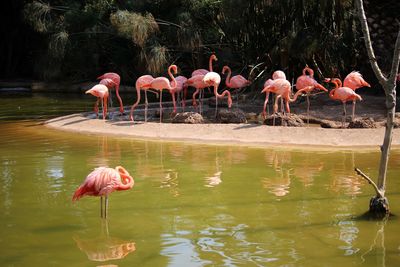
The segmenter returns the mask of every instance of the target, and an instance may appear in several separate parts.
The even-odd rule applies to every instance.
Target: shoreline
[[[275,147],[290,148],[313,149],[324,150],[328,149],[351,150],[379,149],[383,142],[385,128],[363,129],[330,129],[315,127],[293,127],[271,126],[247,123],[245,124],[187,124],[148,122],[147,123],[126,121],[122,120],[111,120],[92,119],[85,116],[86,113],[78,113],[55,118],[45,121],[44,126],[59,130],[87,134],[107,135],[125,138],[144,139],[158,141],[188,142],[193,143],[225,145],[236,145],[256,147]],[[400,148],[400,129],[393,129],[392,148]]]

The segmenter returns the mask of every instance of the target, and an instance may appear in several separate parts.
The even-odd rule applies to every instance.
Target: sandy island
[[[46,121],[46,126],[62,130],[90,134],[113,135],[113,136],[168,141],[179,141],[214,144],[241,145],[263,147],[277,146],[282,147],[321,148],[334,149],[332,148],[344,149],[379,148],[383,141],[384,131],[383,127],[371,129],[328,129],[317,127],[292,127],[270,126],[250,123],[246,124],[177,124],[173,123],[139,122],[108,120],[94,119],[89,117],[84,113],[60,117]],[[394,129],[392,146],[400,149],[400,129]]]

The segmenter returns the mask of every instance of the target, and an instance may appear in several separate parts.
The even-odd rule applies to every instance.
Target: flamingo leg
[[[116,91],[116,95],[120,105],[120,114],[123,115],[124,113],[124,109],[122,100],[119,94],[119,85],[118,85],[115,87]]]
[[[100,199],[100,210],[101,218],[103,218],[103,196],[101,196]]]
[[[173,113],[176,114],[177,110],[176,100],[175,97],[175,93],[172,93],[173,108]]]
[[[106,195],[105,198],[105,203],[104,216],[105,220],[107,218],[108,208],[108,195]]]
[[[346,102],[343,102],[343,113],[342,124],[342,128],[345,128],[346,114]]]
[[[104,97],[103,106],[103,119],[105,119],[107,115],[108,109],[108,97],[106,97],[108,96]]]
[[[307,102],[307,126],[309,126],[309,113],[310,103],[309,98],[309,94],[308,92],[306,96]]]
[[[160,112],[160,124],[162,121],[162,88],[160,91],[160,101],[159,106],[160,110],[159,114]]]
[[[101,104],[102,108],[103,120],[105,119],[104,114],[104,101],[102,97],[101,99]]]
[[[352,110],[352,121],[354,121],[355,115],[355,113],[356,101],[353,101]]]
[[[268,114],[269,116],[269,110],[268,104],[269,96],[269,92],[266,92],[266,95],[263,108],[263,116],[264,120],[266,119],[266,115]],[[266,111],[267,109],[268,111],[267,111],[268,113],[266,113]]]
[[[145,90],[145,122],[147,122],[147,117],[148,105],[147,90]]]
[[[216,102],[215,107],[215,117],[217,117],[217,113],[218,103],[218,98],[219,97],[215,96],[216,97],[215,102]]]
[[[278,107],[278,99],[281,97],[278,95],[276,95],[273,108],[273,115],[274,113],[273,120],[273,126],[275,126],[275,118],[277,113]]]
[[[282,116],[285,112],[284,111],[284,104],[283,99],[282,97],[280,103],[281,101],[280,105],[281,103],[281,110]]]
[[[200,100],[199,109],[201,116],[202,114],[203,109],[203,105],[204,93],[205,93],[203,88],[202,90],[201,88],[199,96]]]
[[[196,89],[192,96],[192,104],[195,110],[196,108],[197,110],[197,105],[196,96],[199,92],[199,89],[196,88]]]
[[[98,118],[98,113],[99,109],[98,106],[100,98],[97,98],[94,106],[94,111],[96,115],[96,118]]]

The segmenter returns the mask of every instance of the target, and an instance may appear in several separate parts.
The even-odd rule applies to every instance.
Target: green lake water
[[[371,221],[358,218],[367,210],[369,199],[374,193],[372,187],[353,172],[355,165],[372,177],[376,177],[380,154],[378,150],[357,152],[349,150],[338,151],[265,148],[248,148],[241,146],[219,146],[169,142],[157,142],[63,132],[47,128],[40,122],[55,115],[91,110],[95,99],[84,96],[59,95],[41,96],[0,94],[0,266],[267,266],[400,266],[400,150],[392,150],[389,166],[387,192],[393,216],[388,221]],[[129,191],[114,192],[110,197],[109,218],[105,220],[100,219],[99,198],[86,196],[74,204],[70,201],[75,190],[95,167],[123,165],[135,179],[135,187]]]

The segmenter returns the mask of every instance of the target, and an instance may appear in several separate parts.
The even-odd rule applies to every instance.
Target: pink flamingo
[[[326,77],[325,82],[329,82],[334,84],[335,88],[330,91],[329,96],[331,99],[338,100],[342,101],[343,105],[343,111],[344,109],[343,115],[342,122],[342,126],[344,129],[346,118],[346,103],[347,101],[351,101],[355,102],[357,100],[361,101],[362,100],[361,96],[356,93],[355,92],[355,91],[348,87],[342,87],[342,82],[337,78],[327,78]]]
[[[200,95],[203,90],[209,86],[207,84],[203,82],[204,75],[200,74],[198,75],[192,76],[192,77],[188,79],[186,83],[188,87],[189,86],[193,87],[197,90],[193,93],[192,97],[193,105],[196,109],[197,107],[196,95],[199,94],[200,91]],[[199,98],[200,102],[200,108],[199,106],[200,115],[202,112],[202,102],[200,96]]]
[[[186,84],[188,79],[186,77],[182,76],[176,76],[175,79],[177,83],[176,89],[174,90],[170,90],[171,95],[174,94],[176,94],[176,98],[178,102],[181,97],[181,103],[182,109],[184,112],[185,104],[186,104],[185,102],[187,94],[187,89],[188,85]],[[174,109],[174,113],[176,113],[176,109]]]
[[[217,116],[218,98],[222,98],[226,95],[228,95],[228,106],[230,109],[232,105],[232,101],[230,92],[228,90],[224,90],[222,94],[219,94],[218,91],[218,87],[221,81],[221,78],[219,74],[215,72],[211,71],[204,75],[203,82],[208,86],[213,86],[214,88],[214,92],[216,104],[215,111],[215,117]]]
[[[310,68],[307,66],[302,70],[302,75],[297,78],[296,85],[296,89],[298,90],[295,95],[295,99],[299,95],[303,93],[306,93],[307,105],[307,123],[309,123],[309,107],[310,109],[309,95],[314,89],[318,89],[323,91],[328,92],[328,90],[314,79],[314,71]],[[309,75],[306,75],[308,71]]]
[[[97,118],[98,116],[98,107],[99,101],[100,99],[102,103],[103,115],[103,120],[105,120],[107,113],[107,109],[109,93],[107,86],[106,86],[103,84],[99,84],[94,86],[93,87],[85,92],[85,94],[90,94],[96,97],[97,97],[97,99],[94,108]]]
[[[217,61],[217,56],[216,58],[215,54],[212,54],[209,59],[209,70],[203,69],[197,69],[192,72],[191,77],[198,75],[204,75],[211,71],[213,71],[212,64],[213,61]]]
[[[352,72],[346,76],[343,83],[344,87],[347,87],[355,91],[357,89],[363,87],[371,87],[369,83],[365,81],[360,73],[356,71],[354,71]],[[352,120],[354,120],[355,113],[355,109],[356,101],[353,101],[352,114]]]
[[[120,77],[117,73],[109,72],[110,73],[106,73],[96,78],[99,80],[105,79],[109,79],[112,80],[112,83],[104,84],[105,85],[110,89],[113,88],[115,88],[117,97],[120,105],[120,113],[122,114],[124,113],[124,109],[122,100],[119,94],[119,90],[120,82],[121,78]]]
[[[237,89],[237,99],[238,97],[238,93],[240,89],[248,86],[252,83],[241,75],[236,75],[232,77],[231,76],[232,72],[230,67],[228,66],[224,66],[222,70],[222,74],[225,74],[225,72],[228,72],[225,82],[226,86],[231,89]]]
[[[155,89],[160,91],[160,123],[162,120],[162,90],[165,89],[170,90],[168,91],[174,90],[176,89],[177,83],[173,75],[172,76],[171,70],[174,71],[174,74],[177,74],[177,66],[175,65],[170,65],[168,69],[168,74],[171,79],[171,80],[166,79],[168,78],[162,77],[158,77],[153,79],[150,83],[143,85],[143,88],[148,88]],[[173,94],[172,93],[172,98],[174,110],[175,112],[176,108],[175,95]]]
[[[274,113],[276,113],[278,109],[278,99],[282,97],[286,102],[285,104],[287,113],[290,113],[290,108],[289,104],[290,102],[294,102],[297,98],[296,94],[292,100],[290,97],[291,90],[291,86],[290,82],[285,79],[281,79],[271,80],[266,82],[267,86],[262,89],[261,93],[267,93],[271,92],[276,94],[277,95],[275,100],[274,107]],[[264,103],[264,108],[268,102],[268,98],[266,98],[266,103]]]
[[[73,202],[78,200],[84,196],[100,196],[101,217],[107,218],[108,202],[108,195],[115,191],[128,190],[132,188],[135,182],[126,169],[121,166],[117,166],[115,169],[106,167],[100,167],[96,168],[88,175],[83,183],[78,187],[73,196],[72,199]],[[103,196],[105,196],[105,205],[103,209]]]
[[[286,76],[284,72],[280,70],[277,70],[276,72],[275,70],[272,76],[272,79],[268,79],[264,84],[263,88],[264,88],[272,84],[274,80],[281,79],[282,79],[286,80]],[[263,110],[262,114],[264,119],[266,119],[267,111],[266,111],[268,106],[267,106],[269,98],[269,95],[270,91],[266,91],[266,97],[264,103]],[[283,114],[283,98],[281,98],[281,108]],[[269,114],[269,111],[268,112]]]
[[[136,81],[135,86],[137,94],[137,98],[136,102],[132,105],[130,113],[130,120],[133,121],[134,121],[134,110],[136,107],[140,102],[140,98],[141,98],[140,94],[140,90],[144,90],[145,94],[145,122],[147,122],[148,101],[147,96],[147,92],[149,88],[144,88],[144,85],[151,83],[154,79],[154,77],[150,75],[142,75],[144,76],[140,76]]]

